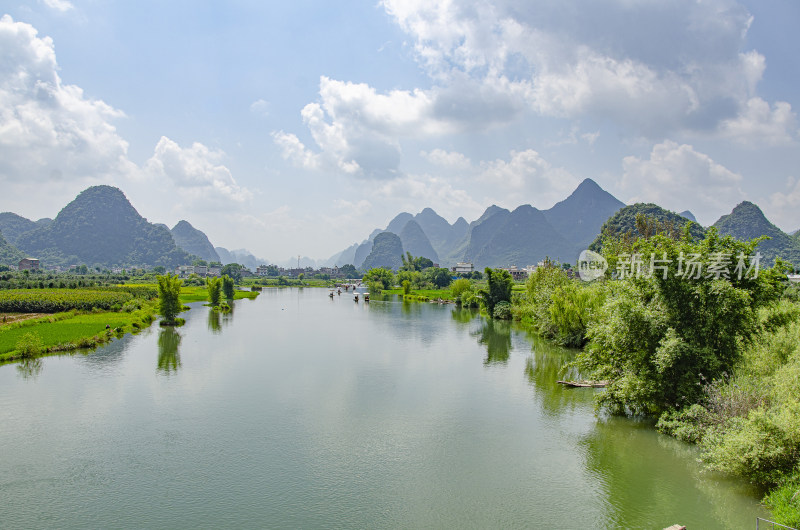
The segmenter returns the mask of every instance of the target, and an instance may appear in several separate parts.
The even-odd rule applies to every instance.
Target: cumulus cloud
[[[769,103],[757,96],[748,100],[746,104],[737,117],[723,121],[720,126],[720,131],[722,135],[744,145],[753,147],[765,145],[785,145],[794,141],[798,133],[796,118],[790,104],[785,102],[777,102],[772,108]]]
[[[183,148],[167,137],[161,137],[155,148],[153,156],[145,163],[144,170],[148,175],[159,178],[163,178],[180,190],[181,194],[195,206],[205,209],[221,209],[234,204],[240,204],[252,198],[252,193],[247,189],[238,185],[228,168],[220,163],[225,153],[212,150],[200,143],[195,142],[189,147]]]
[[[790,233],[796,230],[800,229],[800,219],[798,219],[797,212],[800,211],[800,180],[793,177],[788,177],[783,191],[771,194],[763,203],[769,205],[765,210],[769,212],[769,218],[784,230]]]
[[[0,180],[4,181],[23,178],[35,182],[64,178],[80,179],[93,178],[111,179],[135,170],[127,155],[128,143],[119,136],[112,122],[125,114],[102,101],[88,98],[79,86],[63,84],[58,74],[58,68],[53,42],[49,37],[38,38],[36,29],[28,24],[16,22],[6,14],[0,20]]]
[[[624,0],[599,3],[572,1],[522,3],[505,0],[479,4],[460,0],[382,0],[384,9],[411,38],[417,59],[439,86],[446,87],[465,78],[472,80],[472,90],[462,92],[462,102],[475,95],[476,87],[491,86],[513,103],[523,98],[529,107],[544,115],[572,118],[592,114],[630,127],[638,133],[657,135],[674,130],[715,130],[722,120],[736,118],[739,109],[746,108],[764,72],[765,58],[754,50],[742,53],[752,18],[744,7],[734,0],[639,2]]]
[[[382,183],[376,191],[376,196],[388,201],[398,210],[414,211],[418,210],[421,203],[436,210],[439,214],[453,219],[459,216],[478,216],[482,210],[481,206],[466,190],[454,186],[452,180],[426,174],[424,175],[407,175]]]
[[[422,151],[420,155],[434,165],[444,169],[457,170],[468,170],[472,168],[472,164],[469,158],[462,153],[445,151],[437,148],[428,152]]]
[[[621,184],[622,189],[629,194],[629,202],[654,202],[666,208],[679,212],[688,209],[692,211],[701,223],[711,224],[721,215],[728,212],[737,204],[745,198],[741,188],[742,176],[715,162],[706,154],[696,151],[691,145],[681,144],[668,140],[654,146],[648,160],[630,156],[623,158],[623,168],[624,172]]]
[[[498,159],[481,163],[479,178],[493,186],[496,194],[499,190],[504,190],[506,194],[505,204],[514,205],[521,203],[529,203],[539,208],[548,208],[558,201],[563,199],[571,193],[581,180],[562,168],[554,167],[535,150],[528,149],[523,151],[511,151],[509,160]]]

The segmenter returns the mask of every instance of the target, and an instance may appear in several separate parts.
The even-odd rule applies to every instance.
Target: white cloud
[[[74,8],[73,4],[67,0],[42,0],[45,5],[50,8],[60,12],[65,12]]]
[[[42,182],[61,178],[88,181],[92,179],[111,179],[131,173],[135,168],[127,157],[128,144],[117,133],[112,121],[125,115],[102,101],[88,98],[79,86],[63,84],[58,74],[58,68],[53,42],[49,37],[40,38],[31,25],[14,21],[6,14],[0,20],[0,180],[26,179],[32,182]]]
[[[494,196],[506,192],[506,199],[493,201],[515,206],[521,203],[529,203],[538,208],[549,208],[556,202],[563,199],[571,193],[579,183],[579,179],[562,168],[554,167],[535,150],[528,149],[520,152],[511,151],[509,161],[499,159],[481,163],[479,179],[489,183],[494,187]]]
[[[772,109],[769,103],[758,97],[749,99],[739,115],[735,118],[723,121],[720,126],[720,131],[723,136],[730,138],[741,144],[753,147],[765,145],[785,145],[794,141],[798,133],[796,118],[790,104],[785,102],[776,102]]]
[[[259,99],[255,101],[250,105],[250,111],[256,114],[265,116],[269,115],[270,109],[270,103],[263,99]]]
[[[623,159],[623,168],[624,172],[621,183],[622,189],[629,194],[628,202],[653,202],[663,207],[679,212],[689,208],[702,224],[711,224],[721,215],[728,212],[745,197],[740,187],[742,176],[713,161],[708,155],[697,151],[690,145],[681,144],[668,140],[654,146],[647,161],[631,155]]]
[[[448,152],[437,148],[429,152],[421,151],[420,155],[431,163],[444,169],[459,171],[470,170],[472,166],[470,159],[461,153],[455,152]]]
[[[417,211],[420,204],[431,207],[442,216],[454,219],[460,216],[477,217],[482,210],[481,205],[475,201],[467,191],[453,186],[452,180],[430,175],[403,175],[405,176],[382,183],[376,191],[377,196],[390,202],[392,208],[398,211]]]
[[[439,86],[446,87],[466,77],[473,81],[471,91],[460,91],[465,102],[478,87],[493,85],[512,102],[524,98],[528,106],[542,114],[572,118],[590,114],[631,127],[635,132],[655,135],[672,130],[714,130],[721,120],[733,118],[753,95],[766,67],[764,57],[755,51],[741,52],[753,17],[735,0],[632,2],[625,0],[597,3],[573,1],[521,3],[508,0],[477,4],[460,0],[382,0],[384,9],[412,39],[417,59]]]
[[[144,169],[147,174],[154,177],[164,178],[178,189],[182,197],[188,199],[187,206],[206,210],[218,210],[234,204],[244,203],[252,197],[252,193],[247,189],[238,185],[228,168],[220,163],[225,153],[211,150],[203,144],[195,142],[191,147],[183,148],[167,137],[161,137],[155,148],[153,156],[146,162]]]
[[[762,201],[769,206],[764,210],[769,212],[769,218],[784,230],[790,233],[796,230],[800,229],[800,219],[797,214],[800,209],[800,180],[793,177],[788,177],[783,191],[771,194],[768,199]]]

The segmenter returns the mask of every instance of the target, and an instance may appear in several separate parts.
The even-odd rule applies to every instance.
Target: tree
[[[363,277],[363,281],[372,284],[376,284],[380,286],[380,289],[390,289],[394,283],[394,276],[391,270],[383,268],[372,268]]]
[[[506,302],[510,303],[513,284],[513,279],[508,271],[501,269],[493,269],[486,267],[485,274],[487,278],[487,287],[482,292],[482,296],[483,304],[486,309],[489,316],[493,317],[495,306],[501,302]]]
[[[163,275],[166,271],[165,267],[163,266],[157,266],[153,268],[153,272],[157,274],[161,274]]]
[[[694,242],[687,227],[678,242],[670,236],[659,234],[632,242],[626,253],[616,257],[618,271],[630,264],[633,256],[655,257],[663,269],[649,275],[634,275],[629,271],[621,281],[609,282],[610,292],[588,329],[589,342],[585,351],[578,356],[578,364],[585,374],[611,381],[599,401],[613,413],[659,415],[671,409],[682,408],[699,402],[703,397],[704,385],[731,374],[735,365],[759,330],[758,311],[776,300],[782,288],[780,282],[785,276],[780,263],[768,270],[761,270],[757,276],[735,273],[738,256],[752,256],[759,239],[744,243],[729,237],[719,238],[715,228],[711,228],[702,242]],[[732,259],[730,274],[714,274],[714,260],[723,256]],[[690,274],[687,258],[697,256],[699,275]],[[604,253],[615,245],[604,246]]]
[[[221,268],[221,273],[223,276],[227,276],[233,279],[236,284],[240,282],[242,277],[241,272],[242,266],[236,263],[230,263]]]
[[[207,288],[210,302],[212,306],[218,306],[220,301],[222,286],[222,279],[217,277],[216,279],[212,277],[207,279]]]
[[[230,276],[225,275],[221,277],[222,284],[222,288],[226,299],[234,299],[234,281]]]
[[[433,283],[438,288],[442,289],[450,285],[451,281],[451,270],[444,268],[440,268],[430,267],[425,270],[424,275],[429,282]]]
[[[206,260],[201,259],[197,258],[199,259],[194,259],[192,263],[193,266],[207,266],[208,264]]]
[[[360,277],[357,270],[353,264],[346,264],[339,268],[340,273],[345,277],[343,278],[351,279],[355,279]]]
[[[174,325],[176,322],[176,318],[181,309],[180,296],[182,281],[175,275],[171,274],[157,276],[158,284],[159,306],[159,312],[164,319],[162,323],[166,325]]]
[[[305,277],[305,275],[304,273],[300,273],[298,276],[298,280],[303,281]]]

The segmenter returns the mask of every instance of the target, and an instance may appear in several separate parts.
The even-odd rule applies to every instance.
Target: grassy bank
[[[155,310],[155,302],[142,302],[141,308],[130,312],[121,311],[117,312],[94,311],[90,312],[74,310],[26,319],[0,325],[0,362],[7,362],[35,356],[71,351],[81,348],[94,348],[128,332],[137,332],[151,324]]]
[[[208,289],[204,286],[181,286],[180,302],[184,304],[194,302],[205,302],[209,301],[208,296]],[[259,293],[258,291],[246,291],[236,290],[234,294],[234,300],[245,299],[255,299]]]

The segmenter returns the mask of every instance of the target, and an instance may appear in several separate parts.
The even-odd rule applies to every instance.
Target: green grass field
[[[208,301],[208,292],[206,286],[183,286],[181,289],[180,301],[185,304],[187,303]],[[242,291],[236,290],[234,293],[234,300],[247,298],[252,300],[258,296],[259,292],[255,291]]]
[[[149,326],[152,321],[151,315],[156,311],[153,303],[145,303],[141,309],[130,313],[124,312],[99,312],[83,313],[73,312],[61,313],[0,326],[0,362],[18,359],[17,347],[22,337],[29,333],[35,334],[40,343],[43,354],[71,350],[81,347],[93,347],[106,342],[117,335],[116,328],[122,333],[134,331]]]

